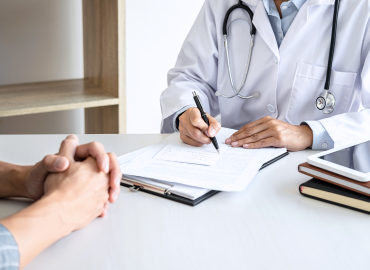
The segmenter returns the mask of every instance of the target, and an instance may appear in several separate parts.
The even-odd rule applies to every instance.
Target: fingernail
[[[212,128],[211,128],[209,133],[210,135],[210,137],[214,137],[216,134],[216,130]]]
[[[113,197],[114,201],[116,201],[118,197],[118,192],[116,192]]]
[[[231,138],[227,138],[229,139],[226,139],[225,143],[228,144],[232,143],[231,142]]]
[[[205,133],[208,137],[211,137],[207,130],[203,132]]]
[[[62,158],[58,158],[55,162],[54,165],[56,169],[63,169],[64,165],[63,159]]]
[[[108,163],[104,163],[103,168],[104,166],[104,170],[107,174],[109,171],[109,164]]]
[[[238,142],[234,142],[233,141],[232,146],[238,146]]]
[[[248,148],[249,146],[249,144],[247,144],[243,145],[244,148]]]

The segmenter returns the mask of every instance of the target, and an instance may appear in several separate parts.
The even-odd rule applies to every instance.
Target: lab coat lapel
[[[268,46],[278,59],[280,59],[279,49],[277,43],[276,39],[274,34],[265,8],[262,1],[259,1],[259,2],[254,13],[253,23],[255,26],[257,30],[257,34],[259,34]]]
[[[310,11],[310,7],[316,5],[334,5],[334,0],[308,0],[301,8],[289,29],[281,44],[279,49],[281,54],[288,46],[290,42],[294,39],[303,27],[304,27],[308,20]]]

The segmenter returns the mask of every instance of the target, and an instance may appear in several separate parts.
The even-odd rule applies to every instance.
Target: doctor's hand
[[[310,127],[306,125],[298,126],[292,125],[268,116],[248,124],[247,124],[228,139],[227,138],[226,143],[234,147],[243,147],[247,149],[254,149],[268,147],[275,147],[286,148],[290,151],[300,151],[312,146],[313,142],[313,133]]]
[[[182,141],[188,144],[193,146],[200,147],[206,144],[211,144],[210,137],[214,137],[218,133],[221,128],[221,126],[213,117],[208,114],[207,115],[210,124],[209,128],[208,126],[201,117],[200,112],[198,108],[193,107],[186,110],[179,118],[179,125],[180,137]]]

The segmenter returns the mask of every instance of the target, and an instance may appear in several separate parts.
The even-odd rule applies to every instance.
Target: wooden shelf
[[[85,108],[85,134],[121,134],[126,133],[126,115],[125,106],[126,102],[125,81],[125,0],[82,0],[83,6],[83,29],[84,51],[84,79],[21,84],[0,86],[0,117],[5,117],[74,109],[79,108]]]
[[[76,79],[74,80],[70,80],[34,83],[10,85],[0,86],[0,117],[2,117],[40,113],[83,108],[99,107],[119,104],[119,98],[112,95],[104,91],[86,79]]]

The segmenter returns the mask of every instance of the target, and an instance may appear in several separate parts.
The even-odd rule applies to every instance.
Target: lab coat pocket
[[[349,101],[351,97],[357,75],[357,73],[344,72],[340,72],[332,70],[331,82],[329,91],[336,97],[336,105],[333,113],[326,115],[316,108],[316,99],[324,90],[327,69],[324,67],[316,66],[302,63],[298,63],[293,85],[289,104],[285,118],[290,124],[299,125],[305,121],[319,120],[347,112]]]

